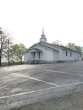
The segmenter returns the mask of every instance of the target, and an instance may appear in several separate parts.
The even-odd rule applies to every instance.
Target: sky
[[[7,30],[10,34],[11,32],[11,36],[13,39],[14,43],[23,43],[27,48],[34,44],[35,43],[39,42],[40,36],[42,33],[42,29],[44,26],[44,31],[47,38],[48,43],[51,43],[57,40],[59,40],[61,44],[65,45],[68,43],[75,43],[76,45],[83,46],[83,0],[0,0],[0,27],[1,27],[5,30]]]

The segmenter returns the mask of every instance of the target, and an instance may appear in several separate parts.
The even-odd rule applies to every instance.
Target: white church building
[[[75,61],[82,60],[81,53],[76,50],[72,50],[72,49],[61,46],[55,44],[47,43],[47,39],[45,35],[44,34],[44,30],[42,30],[42,34],[39,42],[33,45],[29,48],[28,48],[24,54],[24,62],[27,63],[51,63],[55,62],[70,61]]]

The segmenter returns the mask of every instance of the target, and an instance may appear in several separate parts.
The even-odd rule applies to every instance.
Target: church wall
[[[28,57],[29,57],[28,53],[25,53],[24,56],[24,62],[27,63],[29,59]]]
[[[53,50],[49,48],[40,46],[40,45],[33,47],[39,49],[43,51],[40,55],[40,60],[49,61],[53,61]]]
[[[33,62],[38,60],[38,62],[43,62],[41,63],[46,62],[61,61],[69,61],[82,60],[81,56],[80,58],[80,53],[75,52],[72,50],[65,48],[62,47],[57,45],[54,45],[47,43],[47,39],[45,35],[44,34],[44,27],[42,30],[42,34],[40,39],[40,43],[35,44],[34,47],[32,45],[32,49],[36,49],[35,48],[43,51],[41,52],[40,50],[40,54],[36,52],[38,51],[37,50],[31,53],[30,54],[28,50],[28,52],[24,54],[24,59],[25,63],[29,62]]]
[[[69,61],[81,60],[83,58],[81,58],[79,53],[67,50],[66,50],[62,50],[61,57],[62,59],[60,60],[64,61],[68,61],[71,60]],[[66,52],[67,51],[67,55],[66,57]],[[71,52],[71,56],[70,54]]]
[[[60,52],[56,51],[53,51],[53,60],[55,61],[59,61],[59,56]]]
[[[82,57],[81,59],[80,54],[72,51],[67,50],[67,49],[64,50],[60,48],[58,48],[58,51],[56,51],[47,47],[40,45],[36,44],[38,45],[36,45],[33,47],[41,50],[43,51],[40,53],[40,59],[39,59],[38,59],[40,63],[45,63],[46,61],[46,63],[58,61],[69,61],[82,60]],[[32,55],[34,54],[32,54],[28,52],[24,54],[24,59],[25,63],[29,63],[34,60],[36,60],[34,56]],[[66,50],[67,52],[67,57],[66,54]],[[38,53],[37,56],[39,58]],[[70,53],[70,51],[71,52],[71,56]]]

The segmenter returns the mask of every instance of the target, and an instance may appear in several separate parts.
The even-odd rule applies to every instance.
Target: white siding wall
[[[25,53],[24,56],[24,62],[27,63],[29,59],[28,56],[29,58],[28,53]]]
[[[40,53],[40,60],[49,61],[66,61],[70,60],[71,61],[78,60],[82,60],[82,58],[81,58],[79,53],[73,52],[71,50],[72,56],[70,56],[70,51],[68,50],[62,50],[61,48],[58,48],[58,51],[53,51],[52,49],[45,47],[44,47],[40,45],[37,45],[33,47],[39,49],[43,51],[44,52]],[[24,54],[24,59],[25,63],[29,61],[27,60],[35,60],[34,55],[28,52]],[[39,60],[39,55],[37,55],[37,56]],[[66,51],[67,51],[67,57],[66,55]]]
[[[43,51],[40,55],[40,60],[51,61],[53,61],[53,50],[49,49],[51,48],[44,47],[37,45],[39,46],[36,46],[34,47]]]
[[[69,51],[67,51],[67,57],[66,54],[66,50],[63,50],[62,53],[62,60],[74,60],[74,53],[73,52]],[[70,52],[71,52],[71,56],[70,57]]]
[[[53,51],[53,57],[54,61],[59,61],[59,52],[55,51]]]
[[[63,53],[62,49],[59,49],[59,61],[62,61]]]
[[[24,54],[24,61],[26,64],[29,60],[33,60],[34,58],[33,54],[32,54],[28,52]]]
[[[63,61],[68,60],[72,61],[77,60],[81,60],[83,58],[81,58],[79,53],[74,52],[67,50],[63,50],[62,51],[60,54],[61,57],[62,55],[62,59],[61,60]],[[72,55],[70,57],[70,51]],[[66,55],[66,51],[67,51],[67,57]]]
[[[41,55],[41,60],[49,61],[53,61],[53,51],[52,51],[48,49],[47,49],[42,53],[41,53],[40,57]]]

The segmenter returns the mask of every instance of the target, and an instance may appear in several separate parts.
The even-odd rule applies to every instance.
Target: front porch
[[[30,55],[29,59],[29,63],[38,64],[40,63],[41,58],[41,54],[43,51],[39,49],[33,48],[33,49],[29,51]]]

